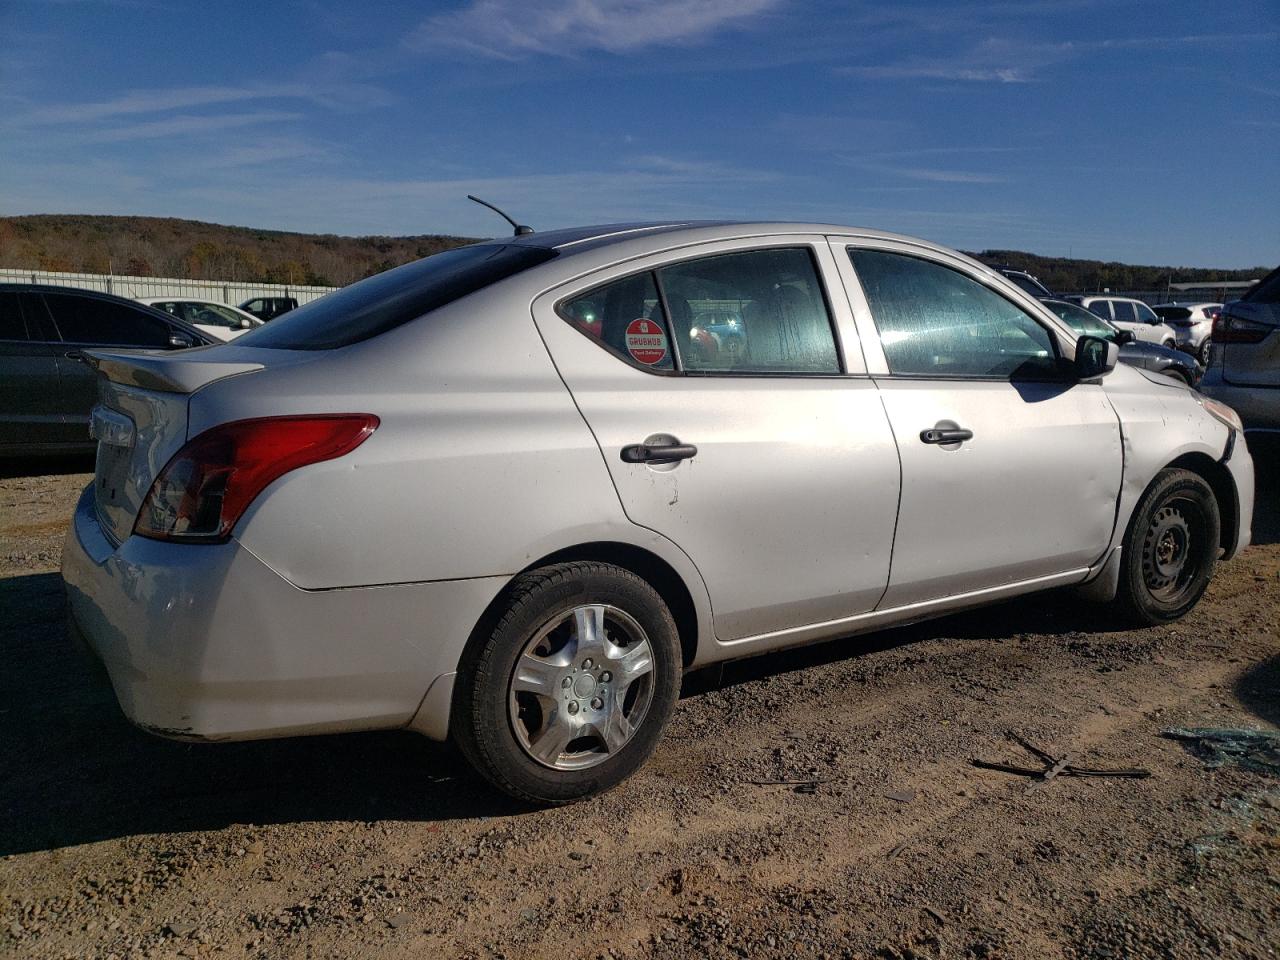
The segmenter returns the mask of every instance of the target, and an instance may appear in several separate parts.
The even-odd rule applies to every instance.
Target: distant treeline
[[[71,215],[0,216],[0,267],[124,275],[181,277],[195,279],[341,286],[413,260],[474,241],[467,238],[433,235],[401,237],[350,237],[270,231],[169,218]]]
[[[169,218],[71,215],[0,216],[0,267],[107,274],[340,286],[416,259],[474,241],[468,238],[439,235],[350,237],[272,231]],[[1169,283],[1260,278],[1271,268],[1222,269],[1131,265],[1121,263],[1048,257],[1013,250],[988,250],[971,255],[992,265],[1007,265],[1034,274],[1053,291],[1130,290],[1160,290]]]
[[[1012,250],[985,250],[968,254],[992,266],[1006,266],[1031,273],[1053,292],[1130,291],[1156,291],[1166,289],[1168,284],[1221,280],[1243,280],[1260,279],[1274,268],[1261,266],[1242,269],[1225,269],[1172,266],[1148,266],[1099,261],[1048,257]]]

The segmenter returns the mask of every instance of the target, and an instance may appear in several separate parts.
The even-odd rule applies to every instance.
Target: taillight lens
[[[1254,344],[1263,341],[1275,328],[1267,325],[1220,313],[1214,320],[1211,336],[1216,343]]]
[[[157,476],[143,502],[133,532],[152,539],[192,542],[224,542],[248,506],[266,486],[281,476],[300,467],[343,456],[358,447],[380,425],[377,417],[365,414],[294,416],[242,420],[223,424],[201,433],[182,447]]]

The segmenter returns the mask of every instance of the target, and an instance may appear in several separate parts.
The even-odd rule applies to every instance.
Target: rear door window
[[[1087,308],[1096,315],[1108,321],[1112,320],[1112,315],[1110,302],[1105,300],[1095,300],[1090,303]]]
[[[1057,353],[1050,333],[1019,307],[977,281],[943,264],[896,252],[853,248],[849,251],[877,327],[890,373],[895,375],[961,378],[1041,379],[1057,375]]]
[[[113,301],[67,294],[43,294],[62,341],[72,343],[97,344],[137,347],[169,348],[170,327],[162,319]]]
[[[713,256],[677,263],[657,271],[684,370],[699,373],[834,374],[841,372],[830,316],[811,251],[807,248],[774,248]]]

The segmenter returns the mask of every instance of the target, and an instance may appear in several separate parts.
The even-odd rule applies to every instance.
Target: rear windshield
[[[1245,293],[1242,299],[1248,302],[1263,303],[1269,304],[1280,303],[1280,269],[1276,269],[1258,284]]]
[[[273,319],[236,339],[236,345],[293,350],[316,350],[333,349],[374,337],[496,282],[557,256],[555,250],[521,245],[477,244],[440,253],[360,281]]]
[[[1155,307],[1154,312],[1164,320],[1181,320],[1190,318],[1191,312],[1190,308],[1178,307]]]

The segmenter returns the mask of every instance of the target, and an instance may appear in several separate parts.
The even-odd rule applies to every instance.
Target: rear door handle
[[[697,453],[697,446],[690,444],[671,444],[659,445],[633,444],[621,447],[620,456],[623,462],[632,463],[671,462],[693,458]]]
[[[967,429],[959,428],[932,428],[921,431],[920,436],[921,441],[927,444],[940,444],[957,443],[973,439],[973,432]]]
[[[64,353],[64,357],[82,363],[86,363],[87,359],[81,351],[75,350],[69,350]]]

